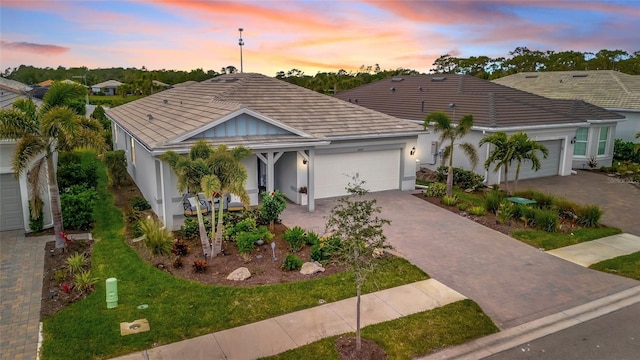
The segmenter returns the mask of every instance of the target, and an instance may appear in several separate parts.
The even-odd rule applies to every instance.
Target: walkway
[[[478,303],[500,329],[508,329],[624,290],[639,285],[639,281],[588,269],[553,256],[503,234],[451,213],[416,197],[409,192],[387,191],[374,194],[383,211],[382,216],[391,220],[391,225],[385,229],[385,234],[398,253],[442,283]],[[283,223],[290,225],[298,225],[324,233],[324,218],[331,210],[336,199],[316,200],[316,212],[310,214],[303,207],[291,205],[282,214]]]
[[[598,204],[604,212],[601,222],[609,226],[617,227],[628,233],[640,236],[640,221],[638,221],[638,210],[640,206],[640,189],[632,184],[617,178],[613,178],[594,172],[579,170],[576,175],[564,176],[556,176],[525,180],[519,181],[518,189],[523,190],[529,188],[563,197],[580,204]]]
[[[143,351],[116,358],[120,360],[202,359],[222,359],[247,360],[274,355],[327,337],[355,331],[356,298],[350,298],[254,323]],[[361,296],[361,327],[395,319],[412,314],[425,311],[464,299],[462,295],[450,289],[433,279],[422,281]]]
[[[547,251],[547,253],[585,267],[588,267],[593,264],[601,261],[633,253],[640,251],[640,236],[625,233],[614,235],[565,247]]]
[[[0,233],[0,359],[36,359],[39,329],[45,242],[53,240],[53,236],[33,237],[25,237],[22,231],[8,231]]]

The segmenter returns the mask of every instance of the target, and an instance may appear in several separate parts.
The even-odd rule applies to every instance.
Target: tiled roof
[[[578,99],[602,107],[612,109],[625,109],[640,110],[640,75],[630,75],[610,70],[601,70],[597,71],[569,71],[547,72],[531,72],[519,73],[494,80],[493,82],[547,97],[557,99]]]
[[[8,80],[3,78],[0,82],[0,109],[10,109],[15,101],[22,98],[29,98],[31,97],[29,93],[25,91],[20,89],[31,89],[31,88],[21,83],[12,80]],[[38,99],[32,99],[39,107],[41,101]]]
[[[422,121],[431,111],[445,111],[455,120],[463,115],[470,114],[474,116],[474,126],[496,128],[580,123],[589,120],[606,120],[623,119],[620,115],[581,101],[553,100],[467,75],[434,74],[428,75],[400,76],[383,80],[338,93],[334,97],[403,119]]]
[[[107,81],[92,85],[91,87],[94,88],[115,88],[121,85],[123,85],[124,84],[120,82],[115,80],[107,80]]]
[[[230,138],[220,138],[217,142],[228,144],[232,142],[248,146],[287,142],[299,142],[322,141],[347,137],[368,137],[416,134],[422,131],[422,127],[400,119],[364,108],[273,78],[258,74],[243,73],[224,75],[183,87],[176,87],[108,110],[107,114],[115,121],[151,149],[176,147],[171,142],[181,136],[203,130],[212,122],[223,119],[237,112],[251,111],[309,136],[281,136]]]
[[[32,90],[32,87],[20,82],[2,77],[0,77],[0,85],[4,86],[6,88],[22,91],[28,91]]]

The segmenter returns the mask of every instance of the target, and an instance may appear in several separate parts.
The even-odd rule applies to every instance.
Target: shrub
[[[271,226],[279,217],[282,212],[286,207],[286,200],[283,194],[278,190],[270,193],[263,192],[262,197],[261,213],[263,218],[268,221]]]
[[[575,218],[577,213],[580,206],[573,202],[567,200],[563,198],[556,198],[553,203],[552,208],[556,210],[561,218],[571,218],[571,219]]]
[[[485,195],[485,205],[484,203],[485,210],[495,214],[498,210],[502,201],[505,197],[504,193],[498,190],[492,190]]]
[[[202,273],[206,272],[207,266],[207,262],[204,260],[195,260],[192,266],[195,273]]]
[[[594,227],[598,225],[600,219],[603,214],[603,212],[597,205],[593,204],[594,205],[588,205],[579,209],[577,215],[577,222],[583,226],[588,227]]]
[[[139,220],[131,224],[130,225],[130,229],[132,237],[137,238],[143,235],[142,226],[141,228],[140,220]]]
[[[312,247],[310,255],[313,261],[317,261],[323,264],[329,261],[331,257],[334,250],[340,246],[340,239],[337,237],[333,237],[325,238],[323,237],[315,244]]]
[[[534,200],[536,201],[536,207],[543,208],[547,209],[552,207],[556,199],[551,195],[546,194],[538,191],[532,190],[526,190],[524,191],[520,191],[514,192],[513,196],[516,196]]]
[[[84,255],[76,252],[75,254],[70,256],[66,259],[66,263],[70,274],[75,274],[80,272],[84,267],[86,263],[86,259]]]
[[[143,211],[146,210],[151,209],[151,206],[147,200],[141,197],[136,196],[131,199],[131,205],[132,209],[139,211]]]
[[[469,213],[472,215],[477,216],[484,216],[486,211],[484,207],[480,206],[474,206],[469,209]]]
[[[28,203],[29,213],[29,227],[31,231],[38,232],[43,230],[44,224],[44,219],[43,212],[42,208],[43,202],[40,198],[35,199],[39,204],[39,211],[36,217],[33,216],[33,211],[32,207],[31,202]]]
[[[255,243],[259,240],[267,241],[273,238],[274,234],[269,231],[266,226],[261,226],[251,231],[240,232],[236,238],[236,243],[238,250],[242,255],[246,261],[250,261],[250,254],[255,247]]]
[[[190,249],[189,245],[184,242],[184,240],[180,239],[173,243],[172,252],[174,255],[181,256],[185,256],[189,253]]]
[[[55,282],[58,284],[60,284],[65,280],[66,276],[66,274],[64,270],[62,269],[56,269],[54,273]]]
[[[465,170],[461,168],[453,167],[453,184],[463,189],[476,189],[484,186],[484,177],[475,173],[471,171]],[[439,182],[446,182],[448,171],[448,166],[439,166],[436,172],[437,180]]]
[[[104,160],[108,173],[109,177],[110,185],[116,187],[120,187],[129,184],[129,179],[127,173],[127,166],[126,155],[124,150],[118,150],[106,152]]]
[[[160,223],[160,222],[153,218],[148,218],[140,221],[140,225],[143,233],[145,235],[144,244],[154,255],[167,255],[171,253],[173,246],[173,240],[171,232]]]
[[[316,244],[320,241],[320,237],[319,236],[316,232],[312,231],[308,231],[305,237],[305,241],[306,245],[312,246]]]
[[[282,265],[282,269],[289,271],[298,270],[300,270],[302,266],[303,262],[297,255],[293,254],[289,254],[285,259],[283,264]]]
[[[549,232],[555,232],[558,227],[558,222],[559,222],[557,213],[555,211],[547,209],[536,209],[534,214],[534,218],[535,226],[539,229]]]
[[[79,163],[61,163],[58,168],[57,173],[58,184],[60,192],[64,192],[72,186],[81,186],[88,189],[96,189],[98,181],[97,166],[95,163]]]
[[[185,218],[184,224],[183,224],[178,232],[181,238],[185,240],[196,240],[199,236],[199,227],[198,222],[196,218]],[[211,222],[208,218],[205,218],[204,221],[205,230],[209,233],[212,231],[212,227]]]
[[[60,200],[62,209],[63,223],[64,228],[68,229],[85,230],[90,229],[93,223],[93,208],[98,198],[96,190],[87,188],[80,185],[73,185],[60,195]]]
[[[503,224],[507,222],[513,217],[514,213],[514,204],[507,200],[503,200],[500,204],[498,210],[496,214],[498,218],[498,221]]]
[[[182,256],[176,256],[173,261],[172,264],[173,267],[177,269],[181,268],[184,266]]]
[[[98,278],[92,276],[91,270],[86,270],[79,273],[75,274],[75,288],[79,289],[81,293],[82,292],[87,292],[91,290],[98,280]]]
[[[444,183],[438,182],[434,182],[429,185],[423,192],[424,196],[429,197],[440,197],[445,195],[446,193],[446,184]]]
[[[454,195],[450,197],[448,196],[444,196],[443,199],[443,203],[448,206],[453,206],[457,203],[458,199],[455,195]]]
[[[305,230],[299,226],[295,226],[295,227],[285,230],[284,234],[284,238],[289,244],[291,253],[301,250],[305,243]]]
[[[640,163],[640,151],[636,150],[636,145],[632,142],[625,142],[620,139],[616,139],[614,143],[614,150],[613,155],[616,160],[629,161]]]
[[[458,204],[457,207],[460,211],[465,211],[469,206],[469,204],[464,202],[462,202]]]
[[[235,241],[238,235],[244,232],[254,232],[257,228],[255,220],[252,218],[247,218],[238,222],[234,225],[230,225],[225,233],[230,241]]]

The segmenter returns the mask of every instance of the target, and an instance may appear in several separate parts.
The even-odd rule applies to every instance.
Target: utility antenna
[[[244,44],[242,37],[243,28],[238,28],[240,36],[239,38],[240,54],[240,73],[243,73],[243,61],[242,48]]]

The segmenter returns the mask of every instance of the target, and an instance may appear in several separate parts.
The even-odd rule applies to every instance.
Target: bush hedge
[[[463,189],[476,189],[484,186],[484,177],[475,173],[474,172],[455,167],[453,169],[453,184]],[[437,168],[436,174],[438,182],[446,182],[448,171],[448,166],[441,166]]]

